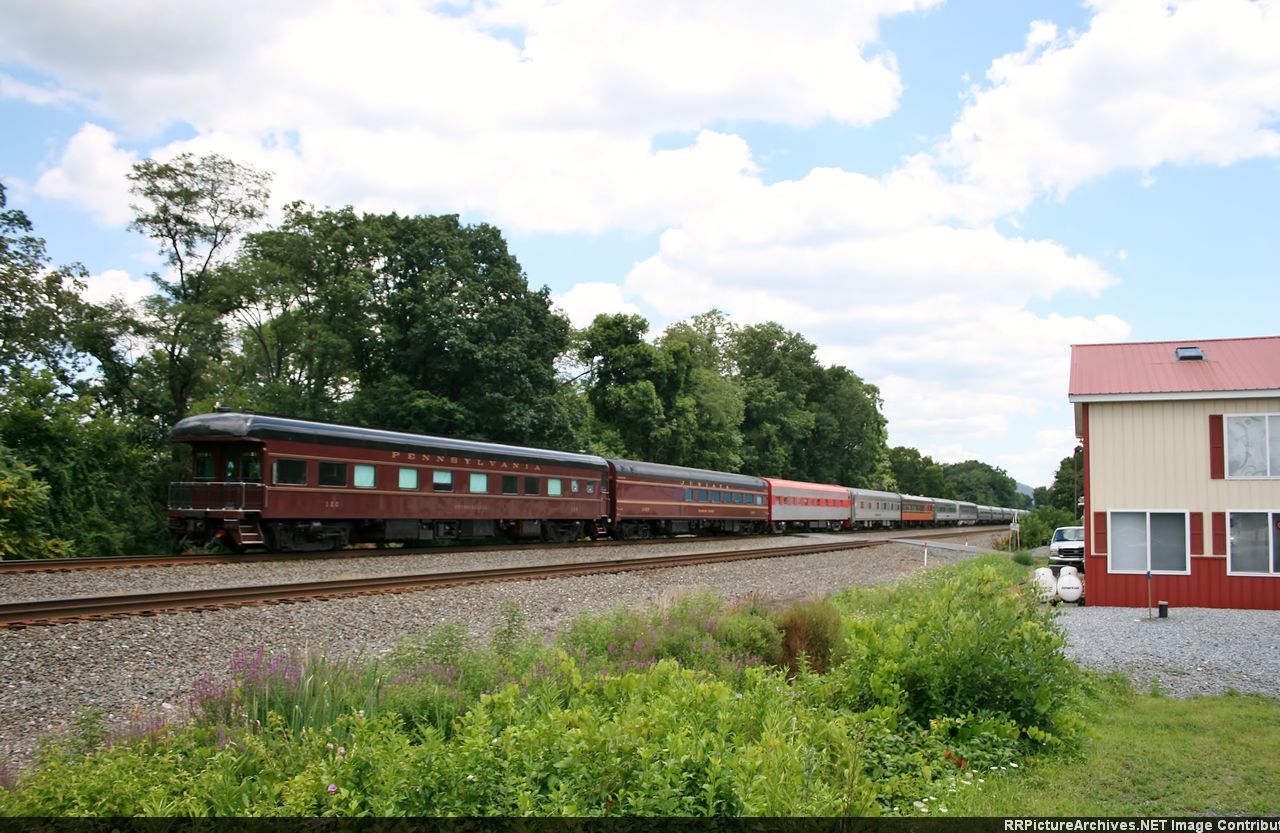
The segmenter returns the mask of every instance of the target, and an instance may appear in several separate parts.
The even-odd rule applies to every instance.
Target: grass
[[[1280,700],[1256,695],[1232,694],[1183,700],[1135,693],[1126,678],[1116,675],[1096,681],[1088,738],[1076,756],[1040,760],[1015,772],[986,773],[983,788],[951,799],[952,816],[1117,816],[1280,815]]]

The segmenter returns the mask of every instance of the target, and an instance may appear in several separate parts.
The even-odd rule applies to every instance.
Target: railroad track
[[[657,569],[703,564],[805,555],[874,546],[879,541],[857,540],[838,540],[806,545],[580,563],[562,563],[468,571],[446,572],[283,584],[46,600],[0,604],[0,628],[18,628],[74,621],[216,609],[256,604],[288,603],[364,595],[407,592],[484,583],[532,580]]]
[[[672,543],[691,539],[675,537],[618,541],[586,541],[567,544],[530,544],[508,543],[496,545],[367,549],[353,549],[307,553],[235,553],[67,558],[56,559],[0,560],[0,574],[9,573],[72,572],[85,570],[256,563],[304,560],[323,560],[435,554],[478,553],[521,550],[592,548],[604,546]],[[898,530],[888,533],[883,531],[850,533],[856,535],[873,534],[912,539],[956,537],[1003,531],[1003,526],[937,530]]]

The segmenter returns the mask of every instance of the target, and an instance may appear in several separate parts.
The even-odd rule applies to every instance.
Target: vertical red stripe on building
[[[1107,529],[1106,516],[1104,512],[1093,512],[1094,554],[1107,553]]]
[[[1211,516],[1212,520],[1212,550],[1215,555],[1226,555],[1227,551],[1226,516],[1224,512],[1213,512]]]
[[[1209,418],[1209,437],[1210,471],[1211,479],[1224,479],[1225,474],[1224,434],[1223,414],[1211,414]]]
[[[1192,555],[1204,555],[1204,549],[1203,512],[1192,512],[1190,515],[1190,551]]]

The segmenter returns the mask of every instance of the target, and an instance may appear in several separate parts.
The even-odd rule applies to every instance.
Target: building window
[[[278,458],[273,461],[273,483],[280,485],[307,485],[307,461],[301,460]]]
[[[369,489],[375,488],[376,484],[376,470],[375,466],[367,464],[355,464],[353,468],[353,484],[356,488]]]
[[[1188,550],[1188,516],[1186,512],[1140,511],[1120,511],[1109,513],[1109,572],[1122,573],[1189,573]]]
[[[341,462],[319,461],[318,466],[318,486],[345,487],[347,483],[347,464]]]
[[[1225,417],[1226,431],[1227,476],[1233,478],[1251,478],[1280,477],[1280,415],[1229,415]]]
[[[1229,517],[1228,574],[1271,575],[1280,575],[1280,525],[1280,512],[1230,512]]]
[[[451,492],[453,489],[453,472],[444,470],[433,470],[433,491],[440,492]]]
[[[488,475],[484,473],[471,473],[469,481],[469,489],[471,493],[488,493]]]
[[[417,490],[419,483],[419,476],[418,469],[414,468],[400,468],[398,475],[399,488],[403,490]]]

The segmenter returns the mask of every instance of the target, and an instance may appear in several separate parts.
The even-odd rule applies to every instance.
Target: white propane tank
[[[1078,575],[1078,570],[1074,566],[1068,565],[1064,565],[1060,571],[1060,575]]]
[[[1063,602],[1071,603],[1079,600],[1083,592],[1083,584],[1073,568],[1067,567],[1062,572],[1057,582],[1057,593]],[[1066,569],[1072,569],[1072,573],[1067,573]]]
[[[1056,583],[1051,569],[1047,567],[1039,567],[1034,571],[1033,576],[1034,580],[1038,587],[1038,592],[1042,599],[1048,599],[1053,595],[1056,589]]]

